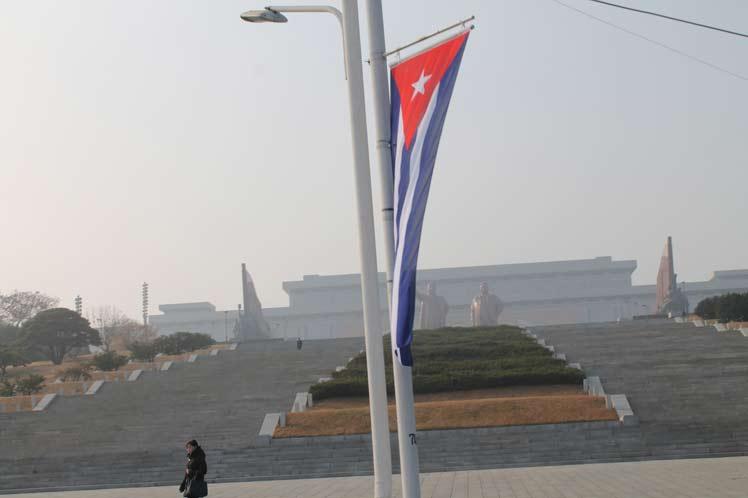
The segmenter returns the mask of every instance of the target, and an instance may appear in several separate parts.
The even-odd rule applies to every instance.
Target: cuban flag
[[[394,239],[395,251],[391,311],[392,345],[401,364],[405,366],[413,366],[411,350],[416,299],[416,270],[424,215],[437,152],[441,134],[469,31],[465,31],[393,66],[391,70],[391,117],[392,157],[394,185]]]

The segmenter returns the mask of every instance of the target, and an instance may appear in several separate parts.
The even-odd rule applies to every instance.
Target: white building
[[[655,312],[655,285],[632,286],[631,277],[638,264],[634,260],[614,261],[608,256],[593,259],[535,263],[418,270],[419,287],[425,287],[426,282],[436,282],[438,293],[446,299],[450,307],[447,321],[449,325],[465,326],[470,324],[469,305],[483,281],[505,304],[500,323],[531,325],[612,321]],[[264,316],[271,327],[271,334],[276,337],[316,339],[362,335],[363,324],[359,275],[355,274],[342,275],[305,275],[302,280],[283,282],[283,288],[289,296],[289,307],[263,309]],[[186,330],[209,333],[223,341],[224,312],[218,311],[208,302],[184,305],[163,305],[158,308],[165,314],[151,316],[151,323],[161,330]],[[730,292],[748,292],[748,270],[717,271],[707,282],[690,282],[682,284],[692,309],[703,298]],[[380,274],[380,297],[384,327],[388,328],[384,274]],[[234,310],[229,312],[233,324],[237,314]]]
[[[235,324],[238,318],[238,310],[216,311],[216,307],[208,302],[197,302],[193,303],[187,303],[159,305],[160,315],[149,315],[149,324],[158,330],[159,335],[166,335],[176,332],[196,332],[209,334],[218,342],[233,338]]]

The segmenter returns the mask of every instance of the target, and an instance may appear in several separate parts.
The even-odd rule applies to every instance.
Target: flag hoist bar
[[[393,50],[385,53],[384,56],[387,57],[400,52],[406,49],[416,45],[458,27],[463,26],[472,21],[475,20],[475,15],[456,23],[441,29],[430,34],[422,37],[410,43]],[[469,29],[474,29],[474,25],[470,25]]]

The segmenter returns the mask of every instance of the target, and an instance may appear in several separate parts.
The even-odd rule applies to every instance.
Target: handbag
[[[208,496],[208,489],[207,482],[203,479],[198,480],[196,479],[191,479],[187,481],[187,483],[183,495],[186,498],[202,498]]]

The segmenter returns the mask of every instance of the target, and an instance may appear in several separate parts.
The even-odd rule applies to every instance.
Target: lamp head
[[[255,23],[283,23],[287,22],[287,18],[281,13],[266,7],[264,10],[252,10],[244,12],[240,17],[245,21]]]

